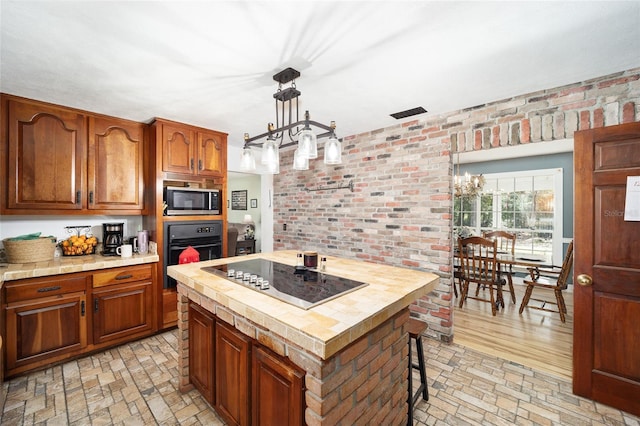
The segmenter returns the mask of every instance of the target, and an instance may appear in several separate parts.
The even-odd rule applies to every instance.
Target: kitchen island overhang
[[[397,423],[406,415],[408,336],[405,328],[409,315],[409,305],[435,288],[439,279],[436,274],[427,272],[328,256],[326,274],[334,275],[365,282],[367,286],[306,310],[285,303],[240,284],[204,271],[203,267],[234,263],[250,258],[259,258],[295,266],[297,251],[280,251],[173,266],[168,268],[168,274],[178,281],[178,325],[181,330],[180,353],[181,388],[189,389],[188,362],[188,300],[200,305],[234,328],[296,364],[306,371],[306,404],[305,421],[310,424],[336,424],[342,421],[362,421],[364,416]],[[342,371],[338,383],[335,378],[338,369]],[[333,403],[340,400],[340,409]]]

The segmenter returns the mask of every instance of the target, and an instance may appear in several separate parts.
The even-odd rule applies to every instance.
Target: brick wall
[[[237,314],[227,308],[179,283],[178,287],[179,373],[179,389],[184,392],[193,388],[189,381],[188,302],[192,300],[217,316],[221,320],[282,356],[288,358],[306,372],[305,379],[305,423],[311,426],[360,425],[398,425],[406,423],[408,410],[407,400],[408,392],[408,334],[406,328],[410,312],[405,309],[386,321],[370,333],[357,340],[327,360],[323,360],[292,342]]]
[[[439,274],[442,278],[435,291],[411,306],[412,314],[429,322],[429,335],[450,342],[453,336],[451,272],[452,268],[451,239],[453,152],[460,151],[490,150],[508,146],[572,138],[575,131],[636,121],[640,121],[640,68],[583,82],[523,95],[436,116],[432,116],[343,138],[343,164],[339,166],[324,166],[321,151],[318,160],[311,160],[309,171],[293,171],[291,167],[293,151],[281,152],[281,173],[274,176],[274,249],[316,250],[321,253],[425,270]],[[320,186],[345,185],[354,182],[354,193],[346,189],[318,191],[305,191]]]

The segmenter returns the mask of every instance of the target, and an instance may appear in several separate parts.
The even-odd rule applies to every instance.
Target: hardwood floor
[[[573,296],[570,290],[563,292],[568,312],[565,324],[561,322],[559,314],[526,308],[520,316],[518,311],[526,286],[514,284],[517,304],[512,304],[509,294],[505,292],[505,308],[492,317],[490,304],[471,299],[467,300],[462,309],[458,308],[459,298],[454,299],[454,342],[473,349],[571,380],[572,374],[573,320]],[[535,289],[533,297],[554,301],[553,291]],[[541,302],[531,301],[529,305],[536,304]]]

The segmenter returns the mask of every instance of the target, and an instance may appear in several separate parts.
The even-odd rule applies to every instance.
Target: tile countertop
[[[325,273],[368,283],[369,285],[307,310],[299,308],[226,279],[200,270],[204,267],[260,258],[294,266],[296,261],[296,251],[278,251],[179,265],[169,266],[167,274],[187,287],[217,302],[244,317],[299,345],[323,359],[327,359],[360,337],[368,333],[386,320],[435,288],[439,279],[437,274],[409,269],[348,259],[319,255],[328,259]]]
[[[50,261],[20,264],[0,263],[0,289],[5,281],[56,275],[70,273],[104,269],[125,266],[149,263],[158,262],[159,258],[157,254],[134,255],[130,258],[122,258],[118,256],[103,256],[95,253],[95,255],[58,257]]]

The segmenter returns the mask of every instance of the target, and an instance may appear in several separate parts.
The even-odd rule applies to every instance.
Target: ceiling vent
[[[401,119],[420,114],[428,112],[422,107],[418,107],[395,113],[389,114],[396,119]]]

